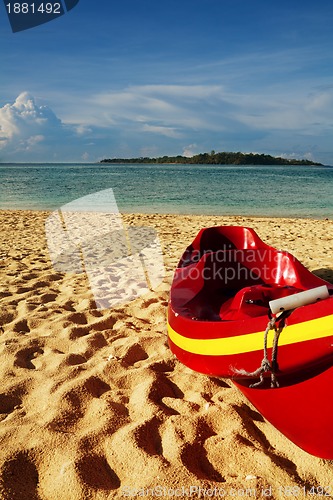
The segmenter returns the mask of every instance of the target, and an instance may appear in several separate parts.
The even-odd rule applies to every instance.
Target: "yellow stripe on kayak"
[[[262,350],[263,346],[264,331],[231,337],[208,339],[196,339],[185,337],[176,332],[168,322],[168,334],[170,339],[176,346],[189,353],[209,356],[230,355],[245,353]],[[283,330],[279,338],[279,346],[323,338],[333,335],[333,315],[327,316],[292,325],[286,326]],[[273,346],[274,331],[270,331],[268,336],[267,343],[268,349]]]

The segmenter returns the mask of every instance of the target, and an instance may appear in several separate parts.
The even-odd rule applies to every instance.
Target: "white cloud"
[[[210,98],[218,98],[224,95],[224,88],[220,85],[145,85],[140,87],[132,87],[133,91],[137,90],[142,94],[167,96],[175,98],[187,99],[198,99],[198,100]]]
[[[81,156],[82,161],[86,161],[85,162],[89,160],[89,154],[88,152],[84,152]]]
[[[45,106],[37,106],[34,99],[27,92],[23,92],[17,98],[13,104],[7,104],[0,109],[0,148],[4,149],[25,150],[30,150],[35,146],[45,141],[47,134],[56,129],[61,127],[61,122],[49,108]]]
[[[91,133],[91,128],[84,125],[78,125],[76,128],[76,133],[80,136],[88,134],[86,133]]]
[[[28,138],[26,142],[27,146],[27,150],[28,149],[32,148],[39,143],[44,141],[45,137],[42,135],[36,135]]]
[[[196,153],[197,155],[198,147],[196,144],[191,144],[189,145],[184,147],[183,150],[183,156],[188,157],[188,158],[193,157]]]
[[[277,155],[277,156],[288,159],[305,159],[311,161],[316,161],[313,152],[307,151],[309,152],[303,151],[294,151],[290,153],[282,153]]]
[[[144,123],[151,127],[165,127],[179,130],[183,128],[190,129],[221,129],[221,114],[218,115],[218,124],[216,118],[212,119],[210,115],[216,114],[217,108],[223,107],[224,101],[223,87],[210,85],[145,85],[128,87],[117,91],[100,93],[86,99],[84,107],[80,109],[76,108],[76,119],[82,122],[105,127],[122,125],[126,120],[133,124]]]
[[[295,82],[286,93],[284,85],[281,87],[273,85],[259,92],[247,91],[232,92],[221,85],[152,85],[132,86],[118,90],[97,94],[87,99],[76,115],[76,120],[91,126],[123,128],[128,125],[132,130],[156,133],[175,139],[198,132],[235,133],[240,129],[266,132],[277,130],[285,130],[316,133],[330,124],[333,110],[333,99],[332,90],[328,89],[309,92],[309,87],[300,87]],[[320,127],[315,130],[313,126],[318,123]],[[137,126],[143,124],[142,128]]]
[[[150,132],[166,136],[166,137],[175,138],[180,138],[182,135],[175,128],[162,126],[156,126],[145,124],[142,128],[142,130],[146,132]]]
[[[131,86],[82,98],[73,96],[68,103],[67,109],[63,108],[61,120],[48,106],[42,106],[26,92],[19,95],[13,104],[7,104],[0,108],[0,145],[1,161],[50,161],[54,159],[65,161],[96,160],[103,157],[140,156],[142,151],[150,151],[149,155],[178,154],[183,150],[183,155],[189,157],[205,150],[220,150],[221,143],[228,150],[256,150],[267,152],[283,150],[287,153],[298,150],[304,157],[305,152],[314,151],[314,157],[321,161],[317,151],[329,151],[328,138],[331,134],[333,107],[333,87],[306,88],[290,85],[288,95],[284,91],[284,86],[267,87],[264,91],[228,91],[221,85],[164,85]],[[62,101],[59,95],[53,106],[58,106]],[[301,146],[295,148],[297,141]]]
[[[23,92],[18,96],[13,104],[5,104],[0,110],[0,146],[1,158],[16,161],[39,161],[50,160],[54,154],[58,153],[60,146],[63,153],[70,145],[79,146],[78,134],[82,134],[82,130],[75,131],[75,126],[68,126],[61,121],[49,107],[37,104],[34,98],[27,92]]]
[[[313,91],[310,93],[304,89],[291,87],[288,94],[272,93],[251,94],[239,96],[230,96],[229,101],[233,107],[232,113],[236,121],[244,124],[248,127],[254,129],[273,132],[279,130],[297,134],[313,135],[316,136],[332,127],[333,105],[333,95],[332,91]]]

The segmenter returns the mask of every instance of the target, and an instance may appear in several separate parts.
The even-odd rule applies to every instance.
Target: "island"
[[[270,155],[263,154],[259,154],[235,152],[218,152],[212,151],[209,153],[201,153],[190,157],[186,157],[181,155],[175,156],[167,156],[152,158],[148,157],[128,158],[112,158],[100,160],[100,163],[125,164],[129,163],[134,164],[138,163],[143,164],[177,164],[228,165],[294,165],[317,166],[323,166],[323,164],[304,159],[288,159],[280,157],[274,157]]]

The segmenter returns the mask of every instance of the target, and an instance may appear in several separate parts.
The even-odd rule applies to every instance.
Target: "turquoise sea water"
[[[239,215],[333,218],[333,167],[283,166],[274,166],[152,165],[74,164],[0,164],[0,209],[24,209],[53,210],[77,198],[103,190],[112,188],[120,211],[125,212]]]

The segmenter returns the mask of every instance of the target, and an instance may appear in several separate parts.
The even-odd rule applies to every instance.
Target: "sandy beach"
[[[98,308],[85,273],[61,272],[52,266],[45,236],[45,221],[50,213],[34,211],[0,211],[1,244],[0,249],[0,348],[1,352],[0,435],[0,499],[5,500],[73,500],[147,497],[236,498],[304,498],[313,488],[327,487],[328,497],[333,498],[333,462],[313,457],[297,447],[266,422],[230,381],[210,378],[192,371],[179,363],[168,348],[166,332],[166,310],[173,271],[183,251],[201,228],[216,225],[241,225],[252,227],[267,244],[289,251],[311,270],[333,283],[333,220],[279,219],[245,217],[189,216],[124,214],[124,225],[152,227],[158,234],[163,252],[165,277],[155,292],[149,291],[135,300],[107,309]]]

